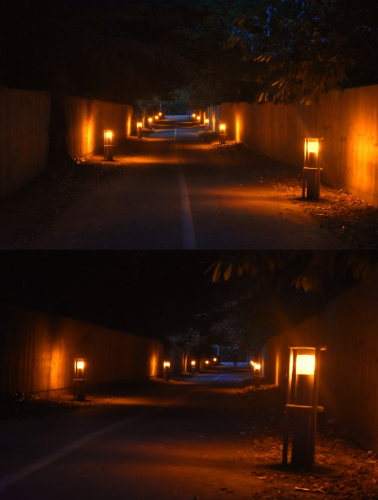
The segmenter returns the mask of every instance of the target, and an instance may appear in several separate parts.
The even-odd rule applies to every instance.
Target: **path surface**
[[[280,194],[267,182],[255,178],[247,171],[240,169],[229,160],[213,153],[199,139],[196,129],[175,127],[155,131],[141,141],[130,139],[125,142],[124,149],[119,150],[115,156],[118,163],[130,165],[125,173],[113,180],[92,188],[75,201],[63,216],[37,238],[29,248],[38,249],[283,249],[336,249],[343,248],[341,241],[316,222],[310,215],[303,212],[302,208]],[[102,161],[100,155],[91,160]],[[130,143],[134,152],[130,155]]]
[[[200,499],[227,498],[227,492],[235,491],[234,498],[247,499],[259,481],[250,477],[249,468],[253,466],[253,456],[247,443],[247,437],[238,424],[238,406],[232,403],[232,388],[240,387],[245,377],[244,373],[218,374],[196,376],[195,384],[179,384],[180,393],[157,397],[121,398],[114,407],[106,410],[90,408],[65,416],[64,420],[60,417],[50,417],[39,422],[32,421],[20,422],[16,438],[14,422],[2,424],[2,471],[0,481],[0,498],[38,500],[42,497],[52,499],[105,499],[155,500],[185,499],[192,500],[197,494]],[[11,440],[13,445],[12,450],[7,449]]]
[[[319,416],[316,449],[317,471],[309,473],[287,469],[281,471],[284,395],[274,386],[241,389],[248,373],[238,368],[227,373],[208,373],[189,379],[167,383],[156,381],[137,387],[133,384],[107,393],[89,396],[87,402],[80,403],[69,401],[51,406],[51,402],[40,401],[42,408],[48,403],[49,413],[44,413],[34,401],[32,408],[24,408],[18,418],[0,420],[0,500],[39,500],[43,498],[55,500],[104,500],[202,500],[301,499],[312,500],[338,498],[342,499],[369,500],[377,499],[375,456],[358,447],[342,432]]]

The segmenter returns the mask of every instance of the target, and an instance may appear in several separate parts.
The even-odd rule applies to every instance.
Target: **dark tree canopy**
[[[308,101],[332,89],[377,83],[378,7],[369,0],[354,1],[349,0],[156,0],[14,0],[0,5],[0,55],[5,69],[0,76],[0,84],[11,87],[47,90],[128,103],[158,95],[164,99],[175,89],[190,87],[193,108],[228,101],[291,102],[297,100]]]

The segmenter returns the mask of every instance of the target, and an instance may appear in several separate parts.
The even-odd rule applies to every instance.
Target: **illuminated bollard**
[[[74,358],[74,400],[79,401],[85,401],[85,358]]]
[[[320,167],[320,142],[323,138],[304,138],[304,161],[303,174],[302,197],[305,198],[306,190],[306,184],[307,186],[307,199],[318,200],[320,195],[320,174],[322,169]]]
[[[258,362],[254,362],[253,365],[254,371],[253,369],[253,374],[254,384],[255,388],[260,388],[261,386],[261,364]]]
[[[148,119],[149,129],[152,130],[152,124],[153,120],[150,116]]]
[[[290,347],[290,367],[288,377],[288,386],[287,403],[285,409],[284,435],[283,450],[283,457],[282,461],[283,465],[287,465],[288,442],[289,430],[289,417],[293,414],[293,434],[291,464],[293,468],[304,469],[310,471],[314,469],[315,451],[315,437],[316,431],[317,413],[324,411],[323,407],[317,405],[319,377],[320,353],[322,350],[326,350],[326,347]]]
[[[209,129],[209,119],[207,118],[206,117],[204,121],[205,127],[205,131],[208,131]]]
[[[196,368],[196,361],[192,360],[191,363],[191,373],[194,374],[195,374]]]
[[[142,139],[142,129],[143,125],[142,122],[137,122],[137,137],[138,139]]]
[[[205,369],[208,369],[210,364],[209,360],[205,360]]]
[[[226,132],[226,125],[224,124],[220,124],[219,129],[219,143],[221,144],[225,144],[226,142],[226,137],[227,139]]]
[[[169,381],[170,373],[170,361],[164,361],[163,366],[163,377],[164,381],[168,382]]]
[[[218,360],[215,356],[213,359],[213,364],[214,366],[217,365]]]
[[[113,131],[111,130],[104,130],[104,160],[107,161],[113,161],[113,152],[114,148],[113,139]]]

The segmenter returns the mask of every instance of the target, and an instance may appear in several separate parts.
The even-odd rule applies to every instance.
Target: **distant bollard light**
[[[152,117],[149,117],[148,119],[149,129],[152,130],[152,123],[153,121]]]
[[[155,120],[159,120],[159,115],[155,115]]]
[[[143,123],[141,122],[137,122],[137,135],[138,139],[142,139],[142,131]]]
[[[191,370],[192,374],[194,374],[196,369],[196,361],[192,360],[191,363]]]
[[[161,112],[159,112],[158,115],[159,119],[163,117],[163,113]]]
[[[317,405],[319,377],[320,352],[327,349],[324,347],[289,347],[290,351],[290,357],[288,377],[288,389],[284,428],[283,457],[282,461],[283,465],[287,465],[288,444],[289,436],[289,416],[293,415],[294,419],[293,424],[293,431],[291,464],[293,468],[303,469],[311,471],[314,467],[315,453],[315,440],[317,413],[323,411],[323,407]]]
[[[210,363],[209,360],[205,360],[205,369],[209,368]]]
[[[85,401],[85,364],[86,359],[81,357],[79,358],[74,358],[74,400],[81,401]]]
[[[226,142],[226,124],[220,124],[219,127],[219,143],[221,144],[225,144]]]
[[[197,119],[198,123],[199,122],[201,121],[201,117],[199,114],[196,119]]]
[[[209,120],[210,119],[206,118],[204,119],[205,129],[207,132],[209,129]]]
[[[218,360],[217,357],[214,357],[213,360],[213,364],[216,365]]]
[[[251,363],[253,367],[253,373],[254,385],[256,388],[260,388],[261,386],[261,363],[252,361]]]
[[[196,119],[196,115],[197,117],[196,113],[193,113],[192,116],[193,119]]]
[[[302,196],[305,199],[306,189],[306,183],[307,185],[307,199],[311,199],[315,200],[319,199],[320,193],[320,175],[322,168],[320,168],[320,142],[323,138],[304,138],[304,162],[303,173]]]
[[[169,381],[170,369],[170,365],[171,365],[170,361],[164,361],[163,364],[163,377],[165,381]]]
[[[104,130],[104,160],[107,161],[113,161],[113,149],[114,151],[113,137],[114,135],[112,130]]]

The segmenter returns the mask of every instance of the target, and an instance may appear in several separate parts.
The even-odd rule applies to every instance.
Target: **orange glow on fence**
[[[305,354],[307,355],[297,355],[296,362],[296,373],[299,375],[313,375],[315,370],[315,355],[311,355]]]
[[[152,377],[156,376],[157,372],[156,368],[157,364],[156,354],[151,357],[150,366],[150,377]]]
[[[240,122],[239,118],[236,119],[235,130],[235,138],[237,142],[240,142]]]
[[[132,121],[131,116],[128,116],[127,120],[126,131],[126,135],[129,136],[131,135],[131,131]]]

